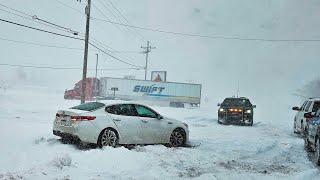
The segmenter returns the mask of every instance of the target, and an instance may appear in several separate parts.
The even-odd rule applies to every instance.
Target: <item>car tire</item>
[[[181,147],[185,145],[186,141],[186,134],[183,129],[178,129],[180,128],[176,129],[171,133],[170,137],[169,146],[172,147]]]
[[[318,137],[315,142],[315,161],[318,167],[319,165],[320,167],[320,140]]]
[[[217,120],[218,124],[222,124],[222,123],[219,119]]]
[[[312,148],[311,148],[309,140],[308,141],[307,136],[305,136],[304,141],[304,148],[307,152],[311,152],[312,150]]]
[[[299,133],[297,129],[296,121],[294,121],[294,125],[293,129],[295,134],[299,134]]]
[[[117,132],[115,130],[108,128],[106,129],[104,129],[100,134],[98,140],[98,146],[101,148],[105,146],[117,147],[119,140],[119,138]]]

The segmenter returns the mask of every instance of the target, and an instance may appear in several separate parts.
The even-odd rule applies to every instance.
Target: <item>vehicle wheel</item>
[[[101,148],[105,146],[107,146],[116,147],[118,144],[118,137],[116,131],[111,129],[106,129],[102,131],[99,137],[98,142],[98,146]]]
[[[218,124],[222,124],[222,123],[219,119],[217,120]]]
[[[297,130],[296,121],[294,121],[294,128],[293,126],[294,130],[294,133],[298,134],[299,132]]]
[[[316,163],[319,167],[320,165],[320,140],[318,137],[315,143],[315,147],[316,145],[315,150],[315,155]]]
[[[304,148],[307,152],[311,152],[312,150],[312,148],[311,148],[309,140],[308,141],[307,136],[305,136],[304,141]]]
[[[180,129],[175,129],[172,133],[170,137],[170,139],[169,146],[172,147],[180,147],[185,145],[186,141],[186,136],[184,131]]]
[[[252,120],[248,126],[253,126],[253,120]]]

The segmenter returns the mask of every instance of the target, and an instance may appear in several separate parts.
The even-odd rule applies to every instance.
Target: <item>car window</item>
[[[224,100],[222,104],[222,106],[240,106],[251,107],[252,105],[249,99],[235,98],[228,98]]]
[[[312,112],[317,112],[320,107],[320,101],[315,101],[313,105]]]
[[[309,101],[306,106],[305,108],[305,112],[309,112],[308,111],[311,105],[312,101]]]
[[[104,106],[105,104],[97,102],[90,102],[86,103],[76,106],[70,108],[70,109],[74,109],[88,111],[93,111],[100,108]]]
[[[106,107],[106,109],[105,109],[108,113],[117,115],[130,116],[136,116],[136,112],[132,105],[130,104],[118,104],[120,105],[115,105]]]
[[[302,111],[303,111],[305,106],[307,103],[307,101],[305,101],[302,105],[300,109]]]
[[[139,116],[144,117],[157,118],[158,114],[149,108],[146,107],[141,105],[135,105],[136,110]]]

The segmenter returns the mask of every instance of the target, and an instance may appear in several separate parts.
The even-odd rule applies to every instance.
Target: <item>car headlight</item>
[[[248,113],[252,113],[252,111],[251,110],[247,110],[244,112]]]
[[[220,112],[224,112],[225,110],[222,108],[219,109]]]

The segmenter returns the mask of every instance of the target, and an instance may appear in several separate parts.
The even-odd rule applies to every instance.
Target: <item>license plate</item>
[[[66,118],[67,119],[62,119],[60,120],[59,125],[64,126],[71,126],[71,122]]]

